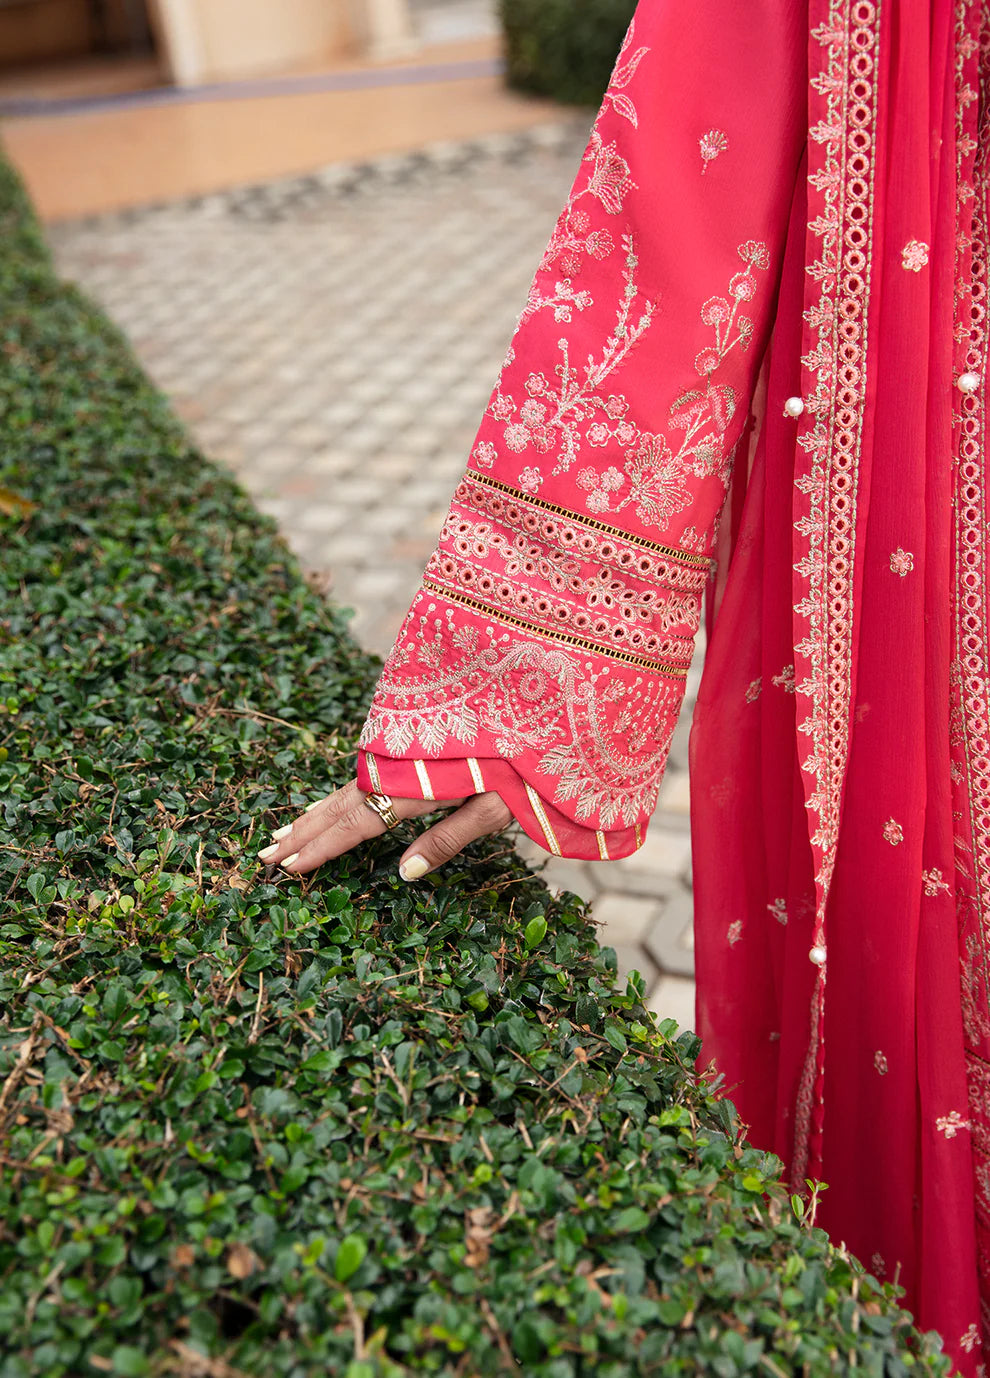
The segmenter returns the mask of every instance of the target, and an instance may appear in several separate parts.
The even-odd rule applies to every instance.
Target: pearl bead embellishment
[[[957,386],[962,393],[969,394],[974,393],[978,388],[980,384],[980,378],[979,374],[972,372],[967,372],[960,375],[957,382]]]
[[[784,405],[784,411],[785,415],[796,418],[801,416],[805,409],[805,403],[802,397],[798,396],[792,396],[787,399]]]
[[[824,965],[826,960],[826,951],[825,946],[817,945],[812,947],[809,953],[809,958],[811,962],[818,966]]]

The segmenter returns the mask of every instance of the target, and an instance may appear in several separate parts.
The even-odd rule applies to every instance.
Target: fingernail
[[[428,861],[421,855],[415,854],[400,864],[399,873],[402,879],[408,881],[419,878],[428,872],[430,868]]]
[[[286,858],[280,863],[283,869],[288,867],[298,859],[299,852],[295,852]]]
[[[257,853],[257,857],[263,861],[267,861],[271,857],[278,851],[278,844],[276,843],[261,850]]]
[[[288,824],[271,833],[276,842],[289,835],[292,830],[292,824]]]
[[[324,802],[322,798],[312,802],[305,807],[305,812],[310,812]]]

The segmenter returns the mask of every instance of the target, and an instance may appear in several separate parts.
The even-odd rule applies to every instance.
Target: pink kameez
[[[940,1330],[961,1373],[978,1374],[990,1336],[990,708],[985,428],[989,7],[973,0],[811,0],[810,14],[793,0],[715,0],[702,12],[661,0],[641,0],[577,178],[539,270],[435,552],[382,674],[360,744],[358,784],[402,797],[451,798],[497,790],[529,835],[556,855],[598,859],[626,857],[643,843],[679,708],[704,600],[710,641],[690,741],[699,1034],[758,1145],[779,1153],[793,1182],[827,1181],[818,1221],[882,1277],[898,1277],[921,1326]]]

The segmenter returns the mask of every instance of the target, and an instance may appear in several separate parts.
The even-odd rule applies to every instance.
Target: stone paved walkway
[[[572,121],[515,135],[445,145],[360,166],[336,165],[321,173],[152,209],[60,224],[51,230],[59,268],[91,293],[128,334],[140,358],[209,454],[230,466],[265,511],[274,515],[305,566],[327,574],[333,599],[354,609],[353,630],[365,646],[384,654],[389,648],[438,534],[535,268],[579,162],[587,128]],[[635,967],[645,976],[654,1009],[693,1026],[686,725],[681,723],[649,840],[633,858],[605,863],[546,860],[546,881],[591,899],[623,973]],[[534,862],[547,855],[523,837],[521,847]]]

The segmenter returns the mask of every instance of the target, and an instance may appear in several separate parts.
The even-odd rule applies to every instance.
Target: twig
[[[32,1060],[34,1050],[38,1037],[37,1031],[42,1021],[42,1014],[37,1011],[28,1034],[21,1044],[16,1062],[0,1089],[0,1110],[2,1112],[8,1099],[17,1088]]]
[[[259,971],[259,988],[255,1011],[250,1032],[247,1040],[249,1045],[257,1041],[260,1022],[262,1004],[264,992],[264,980],[263,971]]]
[[[270,722],[285,726],[297,731],[309,730],[303,724],[293,723],[276,716],[265,713],[259,710],[252,710],[220,707],[216,706],[203,716],[209,717],[215,715],[238,717],[243,717]]]
[[[507,1369],[511,1372],[517,1371],[518,1366],[507,1339],[498,1322],[490,1303],[486,1297],[481,1297],[480,1302],[480,1307],[490,1328],[494,1334]]]
[[[36,1308],[40,1300],[45,1294],[53,1283],[64,1269],[65,1263],[64,1259],[56,1262],[47,1275],[39,1288],[29,1296],[25,1308],[24,1320],[27,1327],[31,1326]]]
[[[169,1344],[182,1366],[179,1372],[187,1378],[248,1378],[242,1370],[235,1369],[219,1358],[211,1358],[176,1339],[170,1339]]]
[[[354,1303],[352,1294],[348,1290],[345,1294],[345,1302],[354,1337],[354,1360],[362,1360],[366,1358],[364,1330],[363,1320]]]

